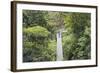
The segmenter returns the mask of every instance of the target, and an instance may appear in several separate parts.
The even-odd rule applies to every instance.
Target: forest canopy
[[[70,12],[66,12],[48,11],[30,10],[23,10],[23,62],[31,62],[48,61],[56,61],[56,56],[57,40],[56,36],[57,32],[61,30],[62,31],[67,31],[62,33],[62,38],[63,56],[63,60],[77,60],[90,59],[91,57],[91,21],[91,14],[89,13]]]

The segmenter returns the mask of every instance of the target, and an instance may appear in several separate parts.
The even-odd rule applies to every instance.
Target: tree
[[[46,61],[55,61],[56,59],[56,54],[57,42],[56,33],[60,31],[60,30],[64,30],[68,32],[66,32],[62,33],[62,42],[64,53],[63,51],[64,59],[64,60],[68,60],[83,59],[90,59],[91,57],[91,22],[90,24],[91,17],[90,13],[86,13],[64,12],[52,11],[48,11],[30,10],[23,10],[23,59],[24,57],[23,61],[26,62]]]
[[[26,27],[30,27],[38,25],[43,26],[43,27],[47,24],[44,17],[44,14],[47,14],[45,12],[34,10],[35,11],[31,10],[23,10],[23,25]]]
[[[65,21],[66,19],[65,24],[66,28],[68,32],[64,34],[65,36],[63,38],[63,43],[64,41],[63,47],[64,45],[64,51],[67,51],[65,52],[64,53],[65,60],[68,59],[70,60],[73,59],[71,60],[76,59],[90,59],[90,51],[91,47],[90,46],[91,42],[90,39],[91,41],[90,37],[91,39],[90,35],[91,33],[90,26],[91,28],[90,23],[90,14],[88,13],[69,13],[69,16],[68,13],[66,17],[65,15]]]

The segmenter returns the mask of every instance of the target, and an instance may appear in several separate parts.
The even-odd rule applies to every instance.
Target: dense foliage
[[[64,29],[62,30],[67,31],[62,33],[62,37],[63,53],[64,60],[86,59],[90,59],[91,57],[91,26],[91,22],[90,24],[91,17],[90,13],[84,13],[66,12],[62,12],[44,11],[27,10],[23,10],[23,62],[28,62],[45,61],[56,61],[56,56],[57,40],[56,35],[58,31]]]

